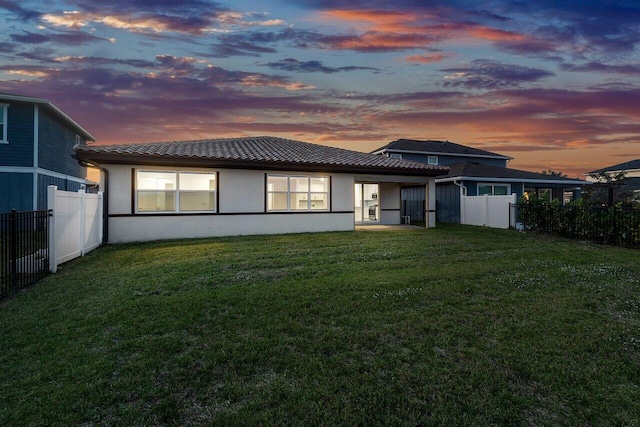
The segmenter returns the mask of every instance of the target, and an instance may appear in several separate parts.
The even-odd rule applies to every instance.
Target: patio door
[[[379,184],[363,184],[357,183],[355,186],[355,221],[357,224],[376,223],[380,221]]]

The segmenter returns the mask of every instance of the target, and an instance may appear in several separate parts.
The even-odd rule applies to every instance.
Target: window
[[[8,114],[8,110],[9,104],[0,104],[0,143],[8,143],[7,130]]]
[[[510,184],[478,184],[478,195],[510,195]]]
[[[389,153],[389,157],[393,159],[402,159],[403,157],[401,153]]]
[[[82,140],[81,139],[80,135],[77,135],[76,133],[75,138],[75,144],[77,145],[81,145]]]
[[[428,156],[427,163],[431,165],[438,165],[438,156]]]
[[[136,192],[137,212],[200,212],[205,211],[212,212],[216,211],[216,173],[180,172],[156,171],[136,171]]]
[[[325,210],[329,210],[329,177],[287,176],[267,175],[267,211],[302,211]]]

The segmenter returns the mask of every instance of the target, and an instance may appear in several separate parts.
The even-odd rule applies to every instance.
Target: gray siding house
[[[74,145],[84,145],[88,141],[95,141],[94,137],[49,101],[44,99],[0,93],[0,212],[7,212],[13,209],[20,211],[46,209],[47,186],[56,185],[60,190],[76,191],[86,186],[86,168],[80,166],[74,158]]]
[[[619,174],[623,174],[625,178],[622,185],[612,187],[611,189],[614,202],[620,201],[624,201],[636,203],[640,203],[640,159],[635,159],[589,172],[584,175],[587,181],[598,183],[597,175],[603,175],[613,177]]]

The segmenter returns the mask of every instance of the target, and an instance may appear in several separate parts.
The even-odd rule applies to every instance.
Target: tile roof
[[[447,141],[427,140],[421,140],[399,139],[388,144],[372,152],[377,153],[383,151],[423,153],[428,154],[445,154],[465,156],[473,156],[499,158],[508,160],[513,158],[507,156]]]
[[[615,165],[596,170],[589,172],[585,175],[605,172],[616,171],[621,171],[636,170],[640,169],[640,159],[637,159],[625,162]]]
[[[320,169],[324,170],[368,172],[435,176],[446,172],[449,168],[371,154],[269,136],[250,137],[168,142],[119,145],[105,145],[75,146],[76,155],[79,159],[101,163],[127,163],[162,164],[167,165],[176,163],[187,164],[197,164],[201,166],[229,167],[284,168],[300,170]]]
[[[555,182],[560,183],[569,183],[574,184],[579,183],[583,183],[587,184],[587,182],[582,180],[520,170],[470,162],[462,162],[450,165],[449,166],[450,169],[448,174],[439,176],[438,179],[455,178],[461,177],[472,178],[499,179],[512,179],[516,181],[545,181],[551,183]]]

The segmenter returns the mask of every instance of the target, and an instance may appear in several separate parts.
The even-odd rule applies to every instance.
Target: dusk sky
[[[270,135],[368,152],[398,138],[447,140],[512,156],[510,167],[534,171],[551,169],[574,175],[640,157],[640,2],[596,0],[549,1],[535,0],[380,0],[232,1],[182,0],[47,0],[0,0],[0,92],[47,98],[105,144]]]

